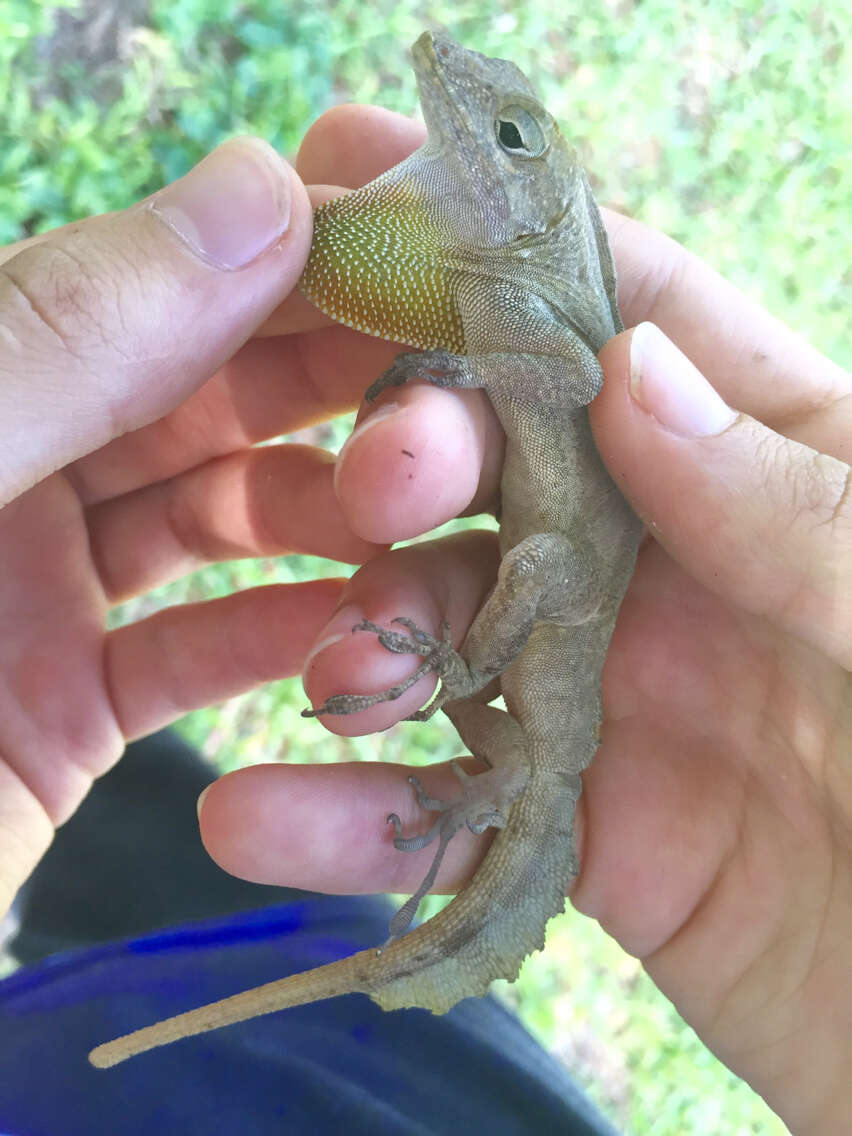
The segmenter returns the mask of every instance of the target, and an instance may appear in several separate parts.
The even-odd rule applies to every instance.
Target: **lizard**
[[[92,1064],[104,1068],[155,1046],[278,1009],[353,992],[367,993],[385,1009],[418,1006],[441,1013],[466,996],[485,994],[494,978],[516,978],[525,956],[543,947],[546,923],[564,907],[566,891],[578,871],[573,825],[582,776],[600,742],[601,673],[618,610],[634,566],[641,524],[607,473],[594,443],[586,408],[604,381],[596,353],[621,328],[612,256],[597,205],[578,157],[517,66],[464,48],[445,33],[424,32],[411,50],[428,140],[418,151],[368,184],[316,208],[314,239],[300,286],[308,299],[333,319],[407,347],[367,392],[368,401],[387,388],[420,378],[440,386],[484,389],[506,433],[500,493],[500,566],[496,583],[457,650],[446,627],[436,637],[400,616],[401,630],[362,623],[389,650],[414,653],[421,661],[408,680],[379,694],[336,694],[308,715],[350,713],[398,695],[429,669],[441,678],[438,694],[412,717],[423,719],[442,707],[483,769],[470,775],[455,763],[461,793],[449,802],[430,799],[412,776],[419,803],[438,815],[426,834],[406,838],[395,815],[396,848],[413,851],[437,840],[437,852],[422,886],[393,918],[387,943],[330,964],[257,987],[100,1045],[89,1054]],[[432,885],[449,839],[466,824],[476,834],[495,827],[497,833],[473,880],[434,918],[408,929],[420,900]],[[505,710],[485,701],[497,677]]]

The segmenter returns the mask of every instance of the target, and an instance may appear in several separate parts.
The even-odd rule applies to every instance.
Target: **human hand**
[[[604,671],[604,741],[585,780],[580,806],[582,869],[572,899],[637,956],[707,1043],[799,1132],[837,1133],[845,1128],[850,1077],[852,894],[852,654],[852,503],[849,498],[850,378],[675,244],[622,217],[608,220],[620,277],[620,302],[627,326],[651,319],[681,345],[693,363],[654,329],[618,335],[601,353],[607,383],[590,411],[602,457],[650,527]],[[396,854],[383,817],[396,811],[408,832],[424,824],[400,767],[352,764],[339,767],[262,766],[229,775],[208,790],[201,815],[205,843],[223,866],[257,880],[334,891],[413,891],[433,854]],[[501,452],[486,399],[417,385],[393,393],[396,410],[374,411],[341,455],[337,489],[353,528],[372,540],[392,542],[494,496]],[[402,677],[413,664],[348,631],[361,616],[383,623],[402,612],[434,632],[445,617],[460,635],[491,583],[496,556],[492,540],[480,534],[393,552],[371,561],[350,583],[306,670],[313,703],[338,690],[379,690]],[[401,158],[422,139],[418,128],[384,112],[344,107],[320,120],[304,142],[298,165],[304,180],[355,186]],[[466,881],[485,852],[489,838],[460,833],[449,846],[436,891],[453,891]],[[399,700],[328,724],[340,733],[363,733],[399,719],[427,699],[425,679]],[[452,792],[453,779],[445,767],[421,774],[431,796]],[[418,477],[410,481],[406,452],[418,454]],[[630,347],[639,377],[631,394]]]
[[[151,731],[193,708],[299,670],[305,651],[334,608],[341,581],[259,588],[202,604],[175,607],[106,635],[109,607],[211,560],[302,550],[360,563],[377,550],[348,529],[332,489],[332,456],[312,447],[250,446],[354,406],[375,371],[374,352],[360,353],[341,340],[338,327],[310,335],[245,341],[293,288],[307,255],[311,231],[310,202],[299,180],[268,146],[246,140],[226,144],[185,179],[126,212],[89,220],[1,251],[0,268],[0,514],[0,914],[92,781],[120,756],[125,740]]]

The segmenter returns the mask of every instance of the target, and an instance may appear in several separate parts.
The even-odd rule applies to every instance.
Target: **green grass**
[[[144,22],[120,24],[116,49],[93,62],[82,57],[74,4],[0,0],[0,242],[7,242],[95,212],[121,208],[180,174],[226,136],[245,131],[262,135],[285,152],[294,152],[307,125],[325,108],[343,99],[371,101],[412,113],[417,103],[405,49],[431,20],[440,21],[469,46],[512,59],[536,78],[540,93],[584,156],[601,199],[679,238],[842,364],[852,362],[848,339],[850,174],[847,115],[850,98],[849,20],[844,0],[819,4],[667,0],[581,2],[532,0],[523,5],[441,0],[430,6],[389,0],[295,3],[225,0],[153,0]],[[552,924],[547,951],[529,961],[518,983],[503,991],[536,1033],[569,1064],[624,1130],[643,1136],[785,1132],[759,1099],[715,1061],[634,962],[589,921],[570,913]],[[379,738],[341,741],[298,716],[305,699],[296,682],[283,682],[187,718],[180,728],[224,769],[259,760],[334,761],[346,756],[425,762],[457,753],[455,734],[440,722],[392,730]],[[156,607],[269,582],[341,570],[306,558],[218,565],[136,602],[116,618],[138,617]]]

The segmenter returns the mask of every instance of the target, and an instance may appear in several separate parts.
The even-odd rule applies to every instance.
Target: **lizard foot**
[[[493,768],[471,777],[455,760],[451,768],[463,786],[460,795],[452,800],[444,801],[427,796],[419,779],[413,774],[407,779],[414,786],[419,804],[427,811],[440,813],[428,831],[418,836],[403,837],[401,821],[397,814],[390,814],[387,819],[395,828],[394,846],[397,850],[408,852],[421,850],[437,838],[438,846],[430,868],[420,886],[392,918],[389,929],[390,935],[383,948],[408,931],[420,902],[433,886],[449,841],[464,826],[478,836],[489,827],[504,828],[508,820],[509,807],[520,791],[513,777]]]
[[[352,631],[368,631],[374,633],[382,646],[393,653],[418,655],[424,660],[410,676],[386,690],[367,695],[343,694],[330,696],[319,708],[302,710],[303,718],[328,714],[345,715],[358,712],[380,703],[395,700],[426,674],[434,672],[442,677],[460,657],[452,645],[449,626],[445,621],[442,625],[440,639],[422,630],[410,618],[398,617],[391,621],[406,627],[408,634],[388,630],[368,620],[364,620],[353,627]],[[424,721],[431,717],[444,700],[439,696],[426,707],[408,716],[409,721]]]
[[[405,352],[398,355],[390,366],[365,392],[365,401],[372,402],[385,390],[391,387],[400,386],[413,379],[423,379],[438,387],[453,387],[462,384],[459,357],[445,351],[431,351],[427,353],[417,352]]]

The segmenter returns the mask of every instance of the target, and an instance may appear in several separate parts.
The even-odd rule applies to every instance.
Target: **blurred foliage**
[[[528,74],[588,165],[601,199],[676,236],[842,364],[852,361],[848,333],[849,285],[847,234],[850,206],[850,20],[846,1],[768,3],[757,0],[622,0],[504,3],[474,0],[420,4],[405,0],[284,2],[268,0],[0,0],[0,244],[94,213],[122,208],[181,174],[225,137],[242,132],[259,134],[290,155],[313,118],[337,101],[370,101],[413,114],[417,99],[405,49],[424,28],[440,22],[468,46],[513,60]],[[776,1135],[785,1131],[757,1097],[718,1064],[632,961],[591,922],[571,912],[551,926],[548,951],[529,960],[518,983],[503,992],[537,1033],[578,1073],[625,1131],[660,1136],[707,1133]],[[359,757],[418,763],[454,757],[460,743],[442,721],[391,730],[377,738],[339,740],[298,716],[305,697],[293,679],[188,717],[180,728],[224,769],[259,760],[333,761]],[[164,604],[203,600],[232,590],[350,570],[301,557],[217,565],[144,598],[117,613],[115,619],[140,618]]]

